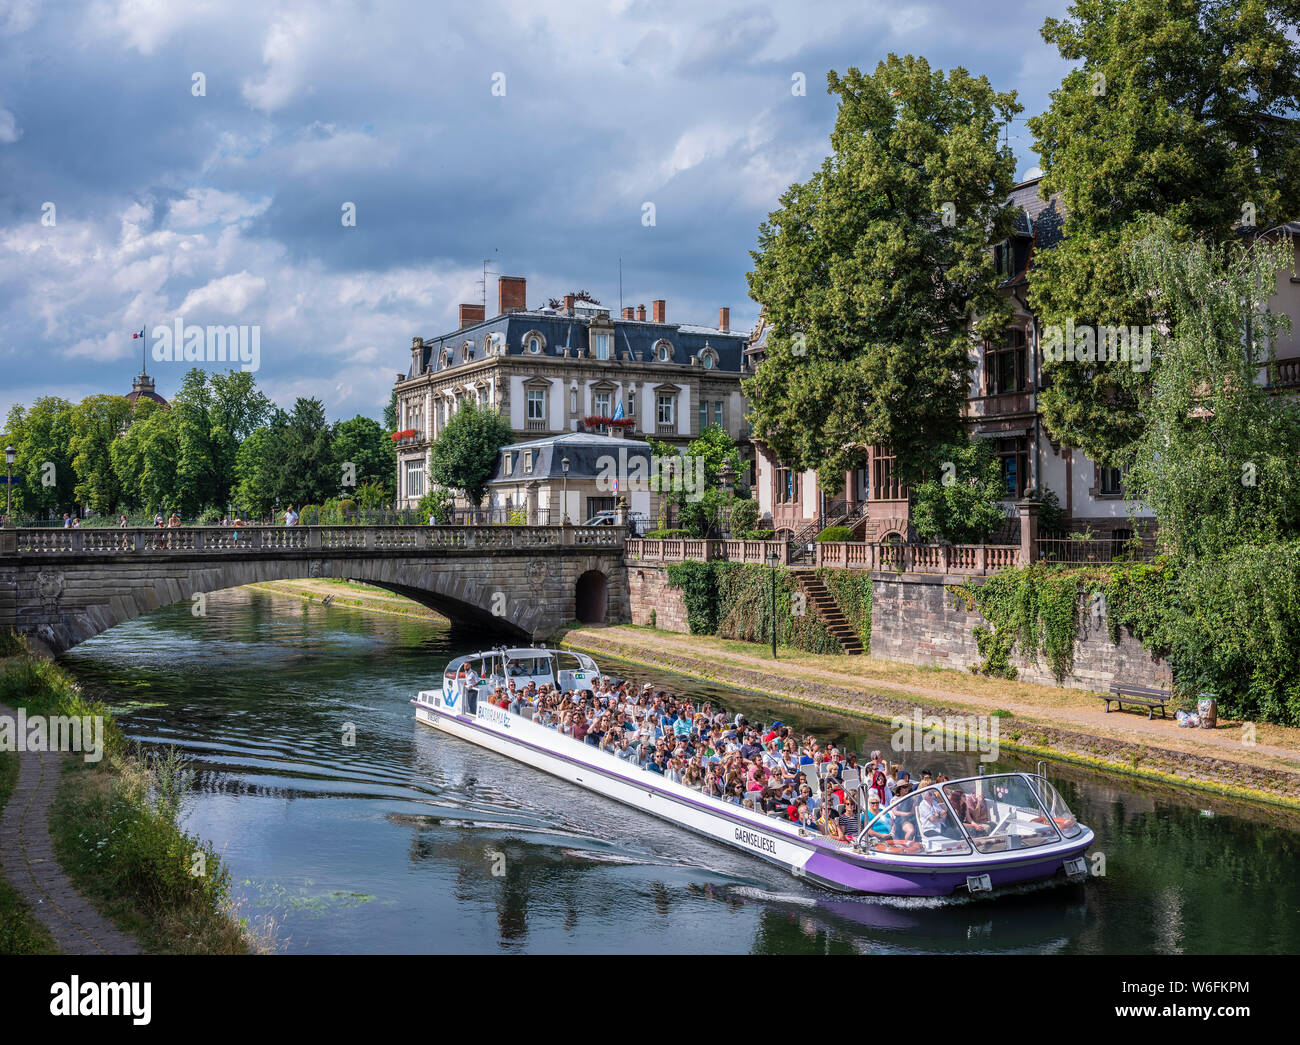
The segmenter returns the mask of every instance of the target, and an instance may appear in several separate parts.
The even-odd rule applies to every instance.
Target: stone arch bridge
[[[349,578],[404,595],[457,621],[474,623],[527,640],[544,639],[567,621],[628,620],[628,591],[623,559],[624,535],[617,527],[539,526],[321,526],[285,527],[77,528],[28,528],[0,530],[0,630],[11,628],[58,653],[138,615],[206,593],[262,581],[322,577]]]

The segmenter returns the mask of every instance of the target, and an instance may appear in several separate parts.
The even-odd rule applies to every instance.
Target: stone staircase
[[[852,623],[845,617],[834,598],[813,569],[797,569],[792,572],[800,589],[806,597],[808,611],[815,614],[842,645],[846,653],[860,655],[866,653],[860,637]]]

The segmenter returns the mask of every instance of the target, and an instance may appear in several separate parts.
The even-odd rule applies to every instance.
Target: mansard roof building
[[[408,367],[396,380],[398,432],[398,507],[413,507],[428,490],[429,449],[451,415],[467,399],[495,408],[507,417],[519,441],[584,431],[658,440],[683,447],[708,424],[719,424],[738,442],[747,443],[746,407],[739,384],[745,369],[746,333],[730,330],[730,309],[720,307],[716,326],[669,323],[666,300],[654,300],[648,317],[644,305],[624,307],[616,316],[606,307],[568,295],[560,308],[527,308],[525,279],[504,275],[498,279],[498,314],[488,319],[484,305],[460,304],[458,329],[433,338],[414,337]]]

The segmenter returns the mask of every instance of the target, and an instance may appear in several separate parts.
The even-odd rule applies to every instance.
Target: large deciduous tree
[[[996,142],[1002,123],[1022,110],[1013,93],[996,93],[987,80],[958,67],[946,75],[918,57],[891,55],[868,76],[851,67],[844,75],[828,74],[829,92],[840,96],[831,153],[809,181],[791,186],[761,228],[749,284],[751,296],[764,305],[771,328],[765,361],[747,385],[755,434],[788,466],[819,469],[828,489],[876,443],[894,449],[903,481],[915,481],[936,468],[936,448],[961,437],[961,409],[967,389],[972,322],[976,337],[996,336],[1009,320],[1009,306],[999,293],[990,243],[1007,235],[1014,217],[1006,201],[1015,179],[1014,155]]]
[[[1029,301],[1043,324],[1139,326],[1151,321],[1149,302],[1135,294],[1122,269],[1146,216],[1167,216],[1177,230],[1223,241],[1235,236],[1242,223],[1264,230],[1300,217],[1300,136],[1288,116],[1300,106],[1300,47],[1294,33],[1299,6],[1292,0],[1075,0],[1066,19],[1047,18],[1040,32],[1066,59],[1078,63],[1052,95],[1049,110],[1028,121],[1044,171],[1041,194],[1060,193],[1065,207],[1065,241],[1036,256]],[[1103,463],[1122,464],[1145,425],[1158,356],[1151,371],[1137,370],[1125,363],[1089,364],[1068,359],[1045,362],[1047,385],[1040,398],[1045,423],[1055,435]]]
[[[431,447],[431,476],[434,482],[448,488],[462,490],[472,505],[477,507],[482,501],[489,481],[494,473],[500,448],[512,440],[512,431],[508,422],[493,408],[481,408],[472,401],[465,401],[451,417]]]
[[[19,480],[11,490],[13,510],[37,516],[71,509],[75,503],[76,474],[72,465],[73,404],[59,397],[47,396],[36,399],[29,410],[15,404],[6,419],[5,445],[14,445],[16,452],[12,475]]]

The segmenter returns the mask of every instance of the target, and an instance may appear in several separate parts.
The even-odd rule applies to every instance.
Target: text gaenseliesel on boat
[[[977,892],[1059,876],[1082,878],[1088,873],[1083,855],[1094,839],[1093,832],[1078,822],[1043,772],[981,775],[929,785],[895,800],[854,838],[843,842],[799,825],[778,812],[769,814],[733,804],[639,767],[532,720],[531,708],[517,713],[487,702],[491,693],[513,680],[520,691],[531,682],[564,691],[588,689],[601,673],[588,655],[536,648],[503,648],[457,657],[446,666],[441,689],[420,692],[414,700],[416,720],[782,866],[796,876],[840,892],[909,896],[944,896],[960,891]],[[972,826],[955,814],[949,795],[978,807],[980,824]],[[847,793],[866,788],[851,772],[841,782]]]

